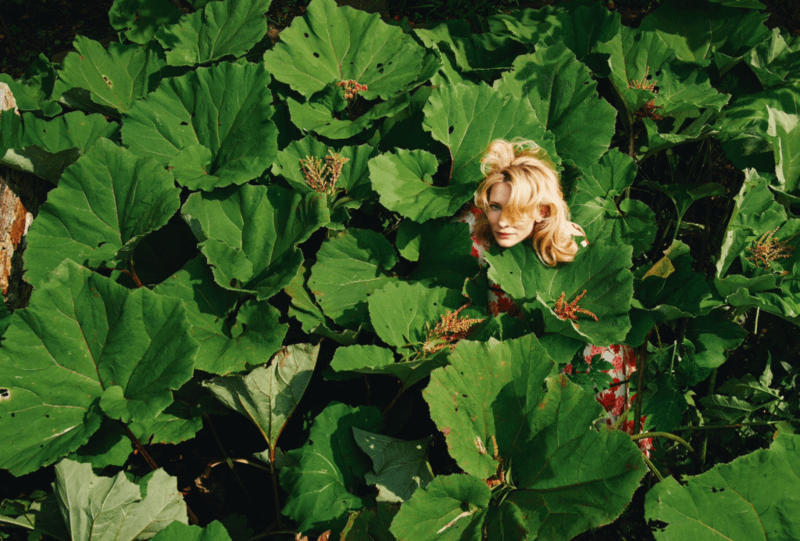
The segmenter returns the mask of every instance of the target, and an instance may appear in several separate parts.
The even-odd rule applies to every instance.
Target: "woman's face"
[[[532,216],[528,219],[515,223],[509,223],[507,218],[503,215],[503,211],[510,199],[512,190],[509,182],[500,182],[492,187],[489,193],[487,216],[494,238],[498,245],[504,248],[509,248],[526,239],[532,235],[536,220]]]

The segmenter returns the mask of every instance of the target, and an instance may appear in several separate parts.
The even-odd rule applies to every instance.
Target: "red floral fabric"
[[[628,382],[636,368],[634,349],[626,345],[612,345],[603,347],[587,344],[582,354],[586,364],[591,364],[592,360],[598,355],[604,360],[611,364],[613,368],[602,371],[612,377],[612,387],[598,392],[595,396],[606,412],[605,423],[612,427],[618,420],[620,415],[632,405],[635,395],[630,395]],[[495,316],[505,312],[517,317],[522,317],[522,313],[510,297],[493,282],[489,280],[488,303],[487,311]],[[456,218],[455,222],[468,223],[473,242],[472,255],[477,258],[483,267],[487,264],[484,257],[485,248],[473,233],[476,223],[476,219],[483,211],[473,206]],[[638,444],[648,458],[653,447],[652,438],[640,439]],[[627,433],[633,434],[633,420],[626,420],[621,428]],[[573,374],[573,364],[567,364],[564,368],[564,373]],[[587,242],[583,240],[582,245],[587,246]],[[640,420],[643,426],[645,416]]]

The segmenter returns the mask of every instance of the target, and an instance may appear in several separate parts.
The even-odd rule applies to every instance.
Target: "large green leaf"
[[[768,107],[769,121],[768,133],[772,142],[776,166],[777,188],[793,195],[800,195],[800,128],[798,124],[800,116],[788,114]]]
[[[790,46],[782,34],[780,28],[773,28],[771,37],[751,50],[744,59],[756,75],[763,86],[767,89],[784,85],[792,80],[797,80],[800,75],[800,48]]]
[[[124,472],[120,472],[113,478],[96,476],[89,464],[81,464],[65,459],[55,467],[56,480],[54,486],[55,494],[73,541],[130,541],[150,538],[173,522],[188,523],[185,504],[182,495],[177,487],[177,478],[169,476],[162,468],[145,477],[137,484],[129,481]]]
[[[39,119],[34,113],[23,113],[20,118],[12,111],[0,112],[0,134],[3,140],[0,144],[0,150],[5,150],[5,155],[0,159],[0,163],[22,171],[31,173],[56,183],[66,167],[74,162],[102,137],[115,139],[119,131],[119,125],[110,123],[100,114],[86,115],[79,111],[74,111],[50,120]]]
[[[420,223],[431,219],[453,215],[463,203],[462,189],[456,186],[435,186],[432,176],[437,173],[438,165],[436,157],[431,153],[421,150],[407,150],[399,149],[394,153],[383,154],[370,160],[369,165],[370,178],[373,187],[380,196],[381,204],[387,208]]]
[[[322,136],[332,139],[346,139],[358,134],[371,126],[376,120],[389,116],[393,116],[399,113],[409,105],[410,99],[408,93],[402,93],[363,112],[364,101],[354,100],[355,104],[350,104],[343,98],[343,89],[337,85],[331,83],[323,90],[317,93],[303,104],[291,98],[286,98],[292,123],[305,132],[310,130]]]
[[[686,478],[681,485],[671,476],[647,492],[645,504],[646,519],[659,521],[666,524],[655,531],[656,540],[692,539],[699,541],[728,539],[734,541],[790,541],[800,537],[800,501],[795,497],[800,489],[800,436],[779,432],[769,449],[763,449],[739,458],[728,464],[721,464],[702,474]]]
[[[369,178],[368,163],[371,158],[378,154],[377,150],[367,145],[339,147],[330,147],[310,136],[298,141],[293,141],[286,148],[279,152],[276,160],[271,169],[272,174],[282,176],[295,190],[305,193],[315,191],[305,179],[299,160],[306,160],[311,157],[323,160],[332,152],[348,160],[342,168],[334,189],[344,194],[341,198],[329,199],[328,205],[332,212],[330,227],[344,228],[349,218],[346,209],[358,207],[362,201],[374,197]]]
[[[313,0],[305,11],[305,15],[294,19],[290,27],[281,32],[281,42],[264,54],[264,66],[280,81],[286,83],[307,98],[331,84],[353,80],[369,88],[359,94],[368,101],[377,98],[384,100],[408,91],[429,79],[438,68],[431,57],[411,36],[404,34],[400,28],[384,24],[378,14],[371,14],[348,7],[339,8],[334,0]]]
[[[740,169],[755,167],[761,172],[771,173],[774,167],[773,150],[769,133],[769,107],[793,115],[800,115],[800,86],[795,80],[786,85],[737,97],[724,111],[724,115],[716,123],[720,131],[719,137],[727,156],[736,167]]]
[[[383,421],[377,408],[365,407],[352,408],[337,402],[332,402],[315,418],[306,443],[300,448],[289,452],[290,457],[296,461],[296,465],[284,467],[280,472],[281,485],[290,494],[282,512],[297,522],[299,531],[314,529],[329,529],[334,521],[340,521],[340,527],[344,525],[348,511],[357,510],[367,505],[371,498],[355,495],[358,483],[369,470],[367,460],[363,458],[353,436],[353,427],[372,432],[378,431]]]
[[[681,381],[686,386],[695,385],[708,377],[712,371],[722,365],[728,358],[728,352],[740,346],[747,333],[740,325],[727,319],[724,313],[719,310],[715,310],[708,314],[691,319],[687,326],[684,343],[686,353],[677,371]]]
[[[467,301],[458,290],[435,287],[427,287],[421,283],[411,284],[401,282],[394,284],[390,283],[372,295],[368,302],[370,319],[378,336],[388,344],[397,348],[403,348],[411,345],[422,346],[429,331],[434,328],[444,314],[455,311]],[[466,311],[460,315],[467,316]]]
[[[14,80],[8,73],[0,73],[0,82],[8,85],[19,111],[38,111],[47,117],[51,117],[61,113],[63,107],[51,99],[53,88],[57,78],[55,67],[44,54],[40,53],[40,57],[29,67],[24,78]],[[0,145],[0,152],[5,152]]]
[[[257,368],[245,376],[231,376],[212,380],[204,383],[205,387],[226,406],[242,414],[255,424],[270,447],[270,460],[274,461],[277,440],[303,395],[312,376],[319,352],[319,345],[299,344],[286,347],[272,358],[271,364]]]
[[[209,68],[202,68],[179,77],[167,79],[144,100],[137,101],[125,115],[122,130],[123,141],[135,154],[154,158],[164,165],[169,165],[177,181],[186,188],[208,190],[233,184],[242,184],[259,176],[273,163],[277,150],[277,128],[270,119],[273,112],[271,91],[266,87],[270,80],[269,74],[260,66],[222,63]]]
[[[638,169],[633,159],[613,148],[599,162],[584,170],[582,175],[567,198],[573,212],[572,219],[583,228],[590,243],[602,239],[609,239],[609,242],[633,246],[635,254],[643,253],[653,241],[657,231],[655,215],[645,203],[625,197],[619,204],[617,200],[625,196],[629,187],[633,184]]]
[[[399,503],[408,500],[417,488],[426,486],[434,477],[427,459],[427,452],[433,437],[411,441],[407,441],[366,431],[353,426],[353,432],[357,445],[369,456],[373,463],[374,473],[366,473],[366,483],[377,485],[379,492],[376,500]]]
[[[490,265],[489,278],[495,282],[527,311],[540,310],[544,318],[546,333],[556,333],[584,340],[599,345],[621,343],[631,326],[628,314],[633,290],[633,276],[629,270],[632,250],[630,246],[621,246],[602,239],[578,250],[573,262],[553,267],[547,267],[540,262],[532,248],[521,243],[500,253],[487,251],[486,258]],[[563,295],[563,304],[572,303],[586,291],[576,306],[595,314],[597,321],[587,314],[576,313],[577,320],[562,320],[556,313],[557,300]]]
[[[58,187],[49,194],[48,200],[42,207],[28,234],[28,246],[25,256],[27,281],[35,286],[42,282],[64,259],[71,259],[89,267],[107,266],[113,268],[121,261],[129,259],[138,241],[149,233],[164,226],[179,207],[179,189],[175,187],[173,177],[153,160],[139,157],[106,139],[101,139],[92,149],[64,172]]]
[[[754,171],[748,170],[740,191],[734,198],[734,208],[727,225],[717,264],[717,274],[720,278],[727,273],[731,265],[737,258],[741,260],[750,254],[746,251],[746,247],[757,241],[764,234],[784,224],[787,219],[786,212],[782,206],[775,201],[774,194],[769,190],[767,180],[760,176]]]
[[[297,246],[318,229],[329,222],[329,214],[322,195],[315,193],[303,195],[279,186],[259,186],[245,185],[207,193],[192,194],[182,208],[182,212],[202,242],[200,247],[212,268],[216,282],[225,289],[257,294],[259,300],[264,300],[279,292],[294,278],[303,260],[303,255]]]
[[[765,40],[771,31],[764,24],[769,15],[751,10],[744,10],[721,6],[715,6],[705,3],[699,4],[684,0],[680,2],[665,2],[643,20],[640,28],[649,32],[654,32],[663,44],[673,50],[679,60],[698,62],[711,59],[716,65],[720,72],[726,72],[753,48]]]
[[[354,331],[349,329],[339,332],[331,328],[330,322],[314,299],[313,295],[307,286],[311,272],[302,265],[296,275],[284,290],[292,300],[288,310],[288,315],[298,320],[301,324],[303,331],[307,333],[317,334],[329,338],[345,346],[355,344],[360,328]]]
[[[163,51],[155,44],[146,46],[126,45],[114,42],[110,43],[107,51],[100,43],[79,35],[73,43],[76,52],[69,53],[64,60],[59,75],[60,80],[57,86],[61,92],[74,88],[81,88],[89,92],[93,101],[119,115],[129,110],[134,101],[144,97],[158,86],[160,79],[160,72],[165,63],[163,59]]]
[[[324,243],[317,255],[317,261],[312,270],[309,286],[326,316],[343,327],[361,326],[367,314],[367,302],[370,295],[394,280],[388,272],[398,261],[398,255],[387,239],[381,234],[371,231],[351,228]]]
[[[411,279],[430,285],[459,289],[463,288],[466,279],[476,276],[480,270],[477,258],[472,255],[473,241],[470,235],[468,223],[439,223],[433,222],[420,227],[418,254],[419,262]]]
[[[691,65],[683,65],[675,59],[676,47],[665,43],[656,32],[648,32],[623,26],[619,34],[610,41],[598,46],[598,51],[610,55],[608,61],[611,71],[609,79],[615,91],[624,114],[623,118],[629,127],[638,121],[637,112],[647,117],[647,109],[643,109],[649,101],[654,113],[662,117],[674,116],[680,119],[699,116],[701,110],[708,108],[718,111],[728,102],[729,96],[719,93],[711,86],[708,74]]]
[[[260,365],[278,350],[289,326],[279,323],[279,312],[266,302],[248,301],[236,311],[235,306],[239,295],[235,292],[223,289],[214,282],[213,274],[203,260],[201,255],[189,262],[178,272],[154,289],[156,293],[182,300],[187,312],[187,318],[192,326],[192,336],[202,345],[198,351],[195,368],[222,375],[243,370],[249,365]]]
[[[226,0],[217,2],[209,2],[203,9],[191,14],[185,15],[176,24],[162,27],[156,32],[155,37],[167,51],[167,63],[176,66],[191,66],[215,61],[230,55],[237,57],[242,56],[264,37],[267,31],[265,15],[272,0]]]
[[[533,140],[548,152],[552,159],[558,161],[552,135],[547,132],[528,102],[501,95],[486,84],[468,85],[460,84],[435,88],[424,108],[425,121],[422,126],[438,141],[444,144],[449,150],[452,162],[447,180],[452,200],[451,207],[458,207],[472,197],[481,177],[480,159],[488,145],[495,139],[513,139],[517,137]]]
[[[70,536],[63,519],[54,494],[39,494],[37,498],[31,497],[31,501],[4,499],[0,504],[0,523],[8,524],[41,533],[60,541],[70,541]]]
[[[453,19],[444,21],[429,29],[415,29],[414,33],[427,47],[437,49],[443,61],[442,72],[436,77],[441,78],[443,71],[446,79],[434,79],[434,84],[463,82],[467,79],[490,81],[496,78],[502,70],[509,67],[512,60],[519,54],[525,52],[523,47],[510,37],[490,32],[481,34],[473,32],[466,20]]]
[[[599,432],[592,429],[592,424],[602,410],[593,397],[562,376],[545,379],[556,366],[532,334],[516,340],[460,343],[450,357],[450,365],[434,371],[424,395],[431,408],[431,417],[446,437],[449,451],[464,471],[478,479],[500,480],[504,496],[497,498],[494,509],[489,515],[478,513],[462,520],[492,539],[498,539],[496,520],[519,531],[530,531],[529,538],[570,538],[590,528],[610,522],[625,509],[645,472],[640,452],[625,433],[603,427]],[[414,500],[424,498],[424,491],[418,491],[406,506],[418,511],[413,515],[421,524],[424,517],[442,517],[451,509],[432,505],[423,513]],[[418,540],[433,539],[435,530],[423,535],[420,530]],[[573,462],[580,455],[581,467],[575,467]]]
[[[469,533],[475,534],[472,521],[484,517],[491,498],[491,491],[483,480],[467,475],[437,476],[426,488],[418,490],[413,498],[402,506],[392,523],[391,532],[400,541],[458,541],[462,539],[480,539],[480,537],[469,537]]]
[[[349,379],[363,375],[386,375],[397,379],[401,386],[405,390],[426,377],[435,369],[445,365],[447,361],[447,352],[443,352],[431,357],[407,361],[395,362],[393,353],[388,349],[377,346],[369,346],[354,345],[337,348],[330,366],[330,371],[326,372],[325,378],[329,380],[340,380]]]
[[[596,163],[607,150],[615,131],[616,111],[608,102],[599,98],[596,91],[596,85],[588,68],[576,60],[575,55],[562,43],[545,48],[538,48],[534,54],[518,57],[514,62],[512,70],[504,74],[501,82],[495,85],[496,89],[511,95],[517,100],[527,101],[536,112],[538,118],[555,137],[555,146],[560,158],[572,161],[580,167],[588,167]]]
[[[191,337],[183,306],[176,300],[157,295],[144,288],[132,291],[67,260],[36,288],[28,309],[15,311],[0,352],[0,385],[8,394],[0,404],[0,430],[3,440],[0,450],[0,466],[20,475],[51,463],[82,445],[98,427],[102,416],[97,407],[98,402],[109,416],[129,421],[152,419],[172,402],[171,390],[178,388],[191,377],[197,344]]]
[[[179,522],[174,522],[170,524],[153,537],[153,541],[231,541],[231,537],[221,522],[215,520],[203,528],[195,525],[190,526]]]
[[[347,524],[341,534],[340,541],[396,541],[395,537],[390,533],[389,529],[393,519],[399,509],[398,505],[379,501],[376,507],[351,513]]]
[[[489,18],[489,23],[493,33],[509,34],[512,38],[537,48],[551,46],[563,43],[574,53],[578,60],[587,64],[596,72],[602,67],[593,53],[597,44],[609,41],[618,33],[621,26],[621,18],[618,12],[608,10],[605,6],[593,3],[572,9],[557,10],[552,7],[546,7],[539,10],[525,9],[506,14],[498,14]]]
[[[705,276],[691,269],[693,263],[689,247],[676,240],[665,252],[663,256],[638,280],[634,280],[634,294],[636,307],[632,309],[631,318],[632,328],[626,340],[629,345],[638,346],[642,344],[653,327],[657,322],[674,320],[683,317],[697,317],[701,311],[701,303],[711,294]]]
[[[134,43],[143,44],[147,43],[162,25],[177,23],[181,16],[181,13],[176,6],[168,2],[162,2],[158,0],[115,0],[109,12],[109,21],[111,26],[118,31],[123,31],[126,38]]]

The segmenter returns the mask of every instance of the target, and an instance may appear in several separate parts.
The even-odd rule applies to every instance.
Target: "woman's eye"
[[[503,209],[497,204],[492,204],[489,206],[490,210],[496,211],[500,211]]]

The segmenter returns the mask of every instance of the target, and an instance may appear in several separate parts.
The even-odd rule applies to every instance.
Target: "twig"
[[[217,446],[225,458],[225,461],[228,465],[241,488],[249,503],[253,501],[242,480],[233,466],[232,462],[224,448],[212,422],[210,416],[204,412],[203,417],[207,422]]]
[[[647,346],[652,328],[648,334],[643,344],[636,349],[636,361],[638,374],[637,383],[637,392],[634,407],[634,419],[633,434],[639,434],[641,427],[641,414],[644,392],[644,388],[646,364]]]
[[[706,456],[707,452],[708,438],[708,433],[703,433],[703,440],[701,446],[700,456],[700,460],[701,468],[705,463]],[[713,396],[715,389],[715,385],[717,373],[717,369],[714,369],[712,372],[709,383],[708,392],[708,396]]]
[[[293,530],[276,530],[272,531],[268,531],[258,535],[252,537],[247,540],[249,541],[255,541],[269,536],[276,535],[295,535],[297,532]]]
[[[404,392],[404,388],[402,385],[401,388],[382,412],[381,415],[385,418],[388,413],[393,407],[397,401],[401,396]]]

